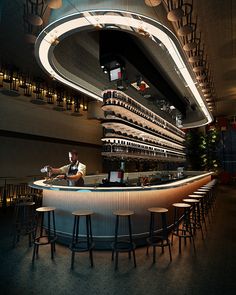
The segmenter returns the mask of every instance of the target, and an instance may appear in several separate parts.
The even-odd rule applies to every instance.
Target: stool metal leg
[[[163,233],[164,239],[165,239],[167,244],[168,244],[169,251],[170,261],[172,261],[172,255],[171,251],[170,242],[168,238],[167,225],[166,214],[161,214],[162,222]],[[165,248],[163,247],[162,247],[163,249]]]
[[[150,220],[149,234],[149,238],[152,240],[153,236],[154,226],[154,215],[151,211]],[[149,244],[147,243],[146,255],[148,255],[149,249]]]
[[[91,216],[87,217],[89,218],[89,225],[90,237],[90,241],[91,247],[92,247],[93,240],[92,231],[91,220]],[[92,267],[94,266],[93,259],[93,253],[91,248],[90,248],[89,252],[91,264],[91,268]]]
[[[78,238],[78,228],[79,218],[78,216],[74,216],[73,234],[72,235],[72,245],[71,249],[72,247],[71,263],[71,269],[73,269],[74,265],[75,251],[73,251],[73,247],[74,247],[78,239],[77,236]]]
[[[93,260],[92,253],[92,249],[90,249],[90,236],[91,238],[90,229],[90,223],[89,216],[86,216],[86,228],[87,244],[87,249],[89,250],[89,254],[90,258],[91,267],[93,267]]]
[[[76,229],[75,242],[78,243],[79,229],[80,216],[77,216],[76,222],[77,221],[76,225]]]
[[[52,214],[53,220],[53,229],[54,239],[56,237],[56,233],[55,220],[55,214],[53,210]],[[54,253],[56,250],[55,244],[56,244],[54,240],[53,247]]]
[[[136,263],[135,250],[133,247],[132,233],[131,226],[131,220],[130,216],[128,216],[129,230],[129,232],[130,242],[132,246],[133,258],[134,262],[134,266],[136,267]]]
[[[36,221],[35,230],[33,236],[34,234],[34,242],[37,236],[37,230],[39,223],[39,214],[38,213],[36,217]],[[32,261],[33,263],[34,261],[36,253],[38,256],[38,246],[35,242],[34,244],[33,252]]]
[[[114,259],[114,250],[116,246],[117,242],[118,229],[119,223],[119,216],[116,216],[115,232],[115,239],[114,246],[112,250],[112,262]]]
[[[115,234],[115,242],[113,251],[112,256],[112,261],[114,258],[114,250],[115,252],[115,270],[117,270],[118,266],[118,256],[119,252],[115,250],[117,249],[116,248],[118,239],[117,235],[118,237],[118,232],[119,220],[119,216],[116,216]]]

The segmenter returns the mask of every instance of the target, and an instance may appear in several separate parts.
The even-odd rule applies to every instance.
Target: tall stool
[[[147,239],[147,244],[148,242],[147,249],[147,255],[148,253],[148,247],[151,246],[153,247],[153,263],[155,263],[156,259],[156,247],[161,247],[162,249],[162,253],[164,253],[164,247],[168,246],[169,250],[170,261],[172,261],[171,249],[170,245],[172,244],[168,238],[167,221],[167,215],[168,209],[164,208],[161,208],[155,207],[153,208],[149,208],[148,210],[150,213],[150,225],[149,236]],[[158,229],[162,231],[158,234],[154,233],[158,230],[155,230],[155,215],[160,215],[161,219],[161,227]]]
[[[93,211],[89,210],[78,210],[74,212],[72,212],[72,215],[74,215],[74,221],[72,237],[72,242],[69,248],[72,252],[71,261],[71,269],[75,268],[74,267],[74,264],[75,252],[84,252],[88,251],[90,259],[91,267],[93,267],[93,254],[92,250],[94,247],[92,232],[91,217],[94,213]],[[79,229],[80,217],[85,217],[86,223],[86,239],[79,237]]]
[[[136,263],[135,250],[136,246],[133,242],[132,236],[131,221],[131,217],[134,213],[134,211],[128,210],[118,210],[113,212],[113,213],[116,217],[115,230],[115,240],[113,244],[112,245],[112,260],[114,260],[114,253],[115,255],[115,269],[119,268],[118,267],[118,256],[119,252],[128,252],[129,256],[129,259],[131,259],[131,252],[133,253],[133,257],[134,265],[136,268]],[[127,240],[123,239],[118,239],[119,221],[120,216],[121,217],[129,219],[128,220],[129,239]]]
[[[213,210],[212,206],[211,193],[211,188],[207,187],[202,187],[198,189],[198,192],[205,192],[206,194],[206,210],[209,214],[210,213],[212,219],[213,217]]]
[[[187,196],[189,197],[187,198],[191,198],[196,199],[200,201],[200,219],[203,224],[204,222],[205,230],[206,232],[207,230],[207,228],[205,216],[205,203],[204,198],[205,200],[205,195],[199,194],[200,195],[196,194],[192,194]]]
[[[200,201],[198,199],[190,198],[185,198],[187,199],[183,199],[183,202],[190,204],[192,207],[192,216],[191,220],[193,225],[194,233],[196,233],[196,230],[199,229],[201,230],[202,238],[203,240],[204,238],[203,231],[201,222],[200,205]]]
[[[210,222],[210,217],[208,213],[209,213],[208,200],[208,193],[206,191],[202,191],[198,190],[196,191],[192,194],[202,195],[203,197],[203,199],[202,204],[203,202],[204,215],[208,217],[208,221],[210,225],[211,220]]]
[[[216,197],[215,191],[214,193],[216,181],[212,180],[211,182],[203,186],[202,188],[206,188],[210,190],[209,193],[210,201],[210,205],[212,208],[210,209],[214,210]]]
[[[34,245],[32,261],[33,263],[36,255],[38,256],[39,248],[39,246],[51,244],[51,259],[55,258],[54,257],[55,247],[55,242],[57,238],[56,235],[55,219],[55,215],[54,213],[56,208],[52,207],[40,207],[36,209],[37,218],[35,231],[34,236]],[[45,233],[43,232],[44,230],[44,214],[46,214],[47,212],[47,228]],[[51,217],[52,219],[52,228],[51,225]]]
[[[32,243],[32,239],[35,228],[35,220],[34,207],[35,203],[33,202],[24,202],[15,205],[14,215],[15,223],[14,233],[13,240],[13,246],[14,248],[19,241],[21,235],[28,235],[29,243],[29,247],[31,247]]]
[[[174,225],[172,233],[172,243],[173,241],[173,235],[177,236],[179,239],[179,253],[181,253],[181,240],[183,237],[186,245],[186,239],[189,238],[193,245],[194,251],[195,253],[195,246],[194,239],[191,222],[190,221],[190,213],[191,205],[184,203],[175,203],[171,205],[174,207]],[[183,214],[181,217],[181,213]],[[181,210],[182,212],[179,211]]]

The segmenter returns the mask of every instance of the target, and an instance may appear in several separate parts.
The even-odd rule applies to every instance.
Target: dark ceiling
[[[100,31],[100,62],[106,63],[106,60],[120,58],[127,61],[132,64],[136,71],[132,71],[129,67],[126,66],[126,74],[129,85],[132,81],[136,81],[139,76],[142,76],[144,80],[148,80],[151,89],[146,91],[151,95],[150,99],[158,99],[158,91],[161,95],[159,99],[164,96],[173,105],[185,116],[187,104],[186,103],[177,89],[174,89],[174,85],[169,82],[167,78],[165,78],[158,66],[153,64],[149,59],[146,51],[141,49],[138,45],[139,39],[133,35],[120,31],[108,30]]]
[[[219,1],[211,0],[199,0],[193,2],[193,11],[195,16],[197,16],[198,28],[201,32],[201,36],[207,56],[214,83],[216,108],[214,114],[218,116],[235,116],[236,110],[236,17],[236,1],[232,0]],[[0,5],[0,63],[14,69],[18,69],[23,72],[28,73],[33,77],[40,77],[46,80],[50,83],[50,77],[43,72],[38,65],[35,59],[33,45],[26,43],[24,38],[25,32],[23,17],[23,9],[24,0],[1,0]],[[67,0],[63,0],[63,6],[69,6],[73,9],[72,1]],[[137,3],[144,5],[144,1],[140,0]],[[178,97],[178,91],[172,87]],[[152,8],[157,11],[159,8]]]

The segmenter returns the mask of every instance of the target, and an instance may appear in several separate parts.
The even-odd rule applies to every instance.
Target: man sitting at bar
[[[83,164],[79,162],[78,157],[78,153],[76,150],[72,150],[69,154],[69,158],[70,164],[63,166],[59,168],[55,168],[48,166],[48,169],[51,175],[54,174],[58,174],[57,177],[59,179],[63,179],[67,180],[69,186],[77,186],[79,187],[84,186],[84,181],[83,177],[85,176],[86,172],[86,165]]]

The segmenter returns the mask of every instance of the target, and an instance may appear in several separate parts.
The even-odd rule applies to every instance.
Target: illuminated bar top
[[[61,182],[59,181],[50,182],[44,179],[36,181],[30,184],[31,187],[39,189],[48,190],[62,191],[83,192],[100,192],[121,191],[154,190],[159,190],[177,187],[187,184],[200,179],[206,176],[212,175],[212,172],[207,172],[203,173],[197,172],[201,174],[192,176],[190,174],[183,178],[174,178],[170,179],[168,183],[166,183],[155,185],[145,185],[141,186],[135,185],[127,186],[129,185],[123,186],[118,186],[100,187],[98,183],[102,183],[102,179],[108,175],[104,174],[87,176],[85,178],[85,186],[81,187],[73,187],[65,185],[60,185],[56,184]],[[139,173],[125,173],[124,179],[127,179],[129,176],[131,181],[136,175],[144,176],[149,176],[154,174],[156,172],[143,172]]]

